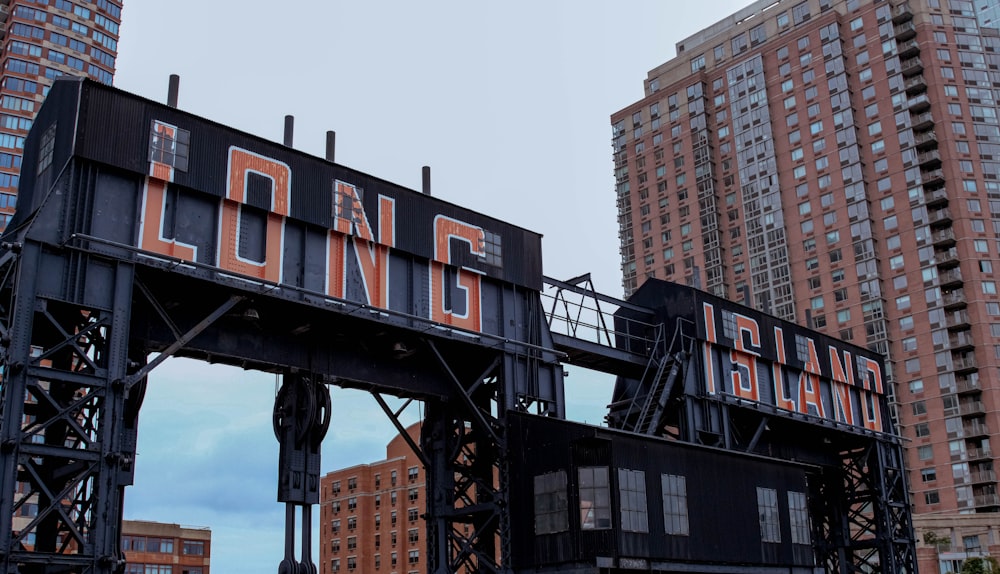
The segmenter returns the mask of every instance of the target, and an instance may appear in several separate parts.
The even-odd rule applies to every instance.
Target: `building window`
[[[925,504],[936,504],[940,502],[938,490],[932,490],[934,491],[929,491],[925,493]]]
[[[483,245],[484,255],[482,259],[487,264],[496,267],[503,267],[502,252],[502,239],[499,234],[488,230],[484,230],[484,243]],[[412,473],[410,480],[413,481],[417,479],[417,467],[413,467],[408,470]]]
[[[337,533],[340,531],[341,523],[341,522],[338,518],[337,520],[333,520],[331,524],[331,528],[333,533]]]
[[[357,526],[357,518],[355,517],[349,517],[347,522],[347,526],[349,530],[354,530]]]
[[[408,510],[408,519],[410,522],[414,522],[418,520],[419,516],[419,511],[415,508],[411,508],[409,509]]]
[[[338,495],[341,491],[341,485],[340,481],[335,481],[332,485],[332,494],[334,495]]]
[[[149,160],[154,163],[164,164],[180,171],[187,171],[188,165],[190,138],[190,132],[162,122],[154,120],[152,125],[150,137]]]
[[[690,64],[691,72],[696,72],[704,68],[706,64],[704,54],[700,54],[690,60]]]
[[[763,542],[781,543],[780,524],[780,518],[777,500],[777,490],[768,488],[757,487],[757,497],[761,538]]]
[[[352,477],[348,479],[348,490],[352,490],[357,488],[357,479],[356,477]]]
[[[173,554],[174,540],[171,538],[163,538],[145,537],[145,541],[144,544],[146,552],[166,553]],[[135,539],[140,537],[133,537],[133,543],[135,543]],[[37,507],[35,513],[37,515]]]
[[[417,564],[419,561],[419,550],[412,550],[408,552],[408,564]]]
[[[534,477],[535,525],[535,534],[544,534],[568,531],[568,517],[567,476],[564,469],[556,472],[539,475]]]
[[[391,493],[390,491],[390,501],[392,506],[396,506],[398,498],[398,494],[396,491],[392,491]]]
[[[419,540],[419,529],[408,529],[408,542],[411,544],[416,544]]]
[[[919,460],[924,461],[929,460],[933,458],[933,451],[931,445],[924,445],[918,447],[917,451]]]
[[[347,559],[347,566],[349,571],[353,571],[357,566],[357,560],[356,556],[349,556]]]
[[[608,467],[580,467],[578,471],[581,529],[587,530],[596,529],[611,529],[611,518],[609,476]]]
[[[200,541],[184,540],[183,542],[182,551],[184,555],[194,555],[199,556],[204,555],[204,542]]]
[[[397,471],[393,470],[390,474],[391,482],[391,486],[396,486],[397,482],[397,478],[398,474]]]
[[[418,489],[416,488],[412,488],[408,490],[408,499],[410,502],[414,502],[418,500]]]
[[[648,523],[645,478],[644,472],[635,470],[619,469],[618,473],[621,519],[621,527],[623,531],[636,532],[648,532]]]
[[[417,480],[419,471],[418,467],[414,466],[415,467],[409,467],[407,472],[409,482],[413,482]]]
[[[789,513],[792,544],[803,544],[807,545],[811,544],[810,533],[809,520],[806,497],[805,493],[788,491]]]
[[[663,498],[665,534],[686,536],[690,534],[689,529],[686,484],[686,477],[678,475],[662,474],[661,479]]]
[[[921,480],[925,483],[932,482],[936,482],[936,470],[933,468],[926,469],[921,469]]]
[[[347,550],[355,550],[357,547],[357,537],[353,536],[347,538]]]
[[[355,510],[357,507],[357,498],[355,497],[349,497],[348,500],[348,510]]]
[[[40,147],[38,164],[37,169],[37,174],[41,174],[46,168],[50,166],[53,160],[55,140],[56,124],[54,123],[43,132]]]

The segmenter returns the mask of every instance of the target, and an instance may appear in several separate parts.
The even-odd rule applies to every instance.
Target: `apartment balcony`
[[[961,403],[959,408],[961,416],[981,416],[986,414],[986,410],[985,407],[981,401],[973,401],[966,403]]]
[[[956,244],[956,238],[953,229],[949,228],[940,229],[932,233],[931,238],[932,242],[935,247],[949,247]],[[964,300],[964,294],[963,296],[963,302]]]
[[[975,460],[992,459],[992,454],[991,449],[979,447],[967,447],[965,455],[967,460]]]
[[[951,362],[951,369],[957,373],[967,373],[979,370],[979,366],[974,356],[970,355],[969,356],[961,359],[953,359]],[[980,414],[983,407],[982,403],[979,403],[979,410],[975,410],[974,412],[965,412],[966,405],[961,405],[960,409],[963,415],[972,414]],[[970,404],[967,408],[975,409],[976,404]]]
[[[951,333],[949,337],[949,349],[956,351],[968,350],[975,347],[975,343],[970,332],[964,331]]]
[[[944,179],[943,170],[939,168],[938,169],[922,170],[921,175],[922,181],[925,186],[932,186],[944,183]],[[938,161],[938,165],[940,165],[940,161]]]
[[[951,214],[948,209],[938,209],[928,212],[929,223],[933,226],[950,226],[952,222]]]
[[[907,105],[911,114],[924,112],[930,108],[930,99],[926,92],[907,99]]]
[[[894,24],[900,24],[912,20],[913,14],[912,10],[907,2],[903,2],[892,7],[892,20]]]
[[[916,34],[916,29],[914,24],[911,20],[895,25],[894,28],[894,33],[897,43],[913,38]]]
[[[924,196],[925,204],[929,207],[943,206],[947,204],[949,199],[948,194],[946,189],[944,187],[931,190],[925,190]]]
[[[941,302],[945,310],[955,310],[963,308],[967,306],[967,300],[963,289],[955,289],[955,290],[944,294],[943,292]]]
[[[936,148],[938,144],[938,140],[935,131],[927,131],[919,134],[915,134],[914,141],[918,151],[924,151],[928,149]]]
[[[925,79],[923,75],[915,75],[904,80],[904,88],[907,94],[914,94],[926,91],[927,87]]]
[[[939,270],[948,269],[958,266],[960,261],[957,249],[953,247],[949,249],[935,252],[933,258],[933,262],[938,266]]]
[[[978,380],[978,377],[974,375],[968,375],[956,377],[956,390],[957,394],[961,395],[973,393],[980,393],[982,390]]]
[[[965,438],[980,437],[985,437],[989,436],[989,429],[985,423],[977,422],[963,425],[963,430]]]
[[[919,44],[915,38],[908,41],[897,43],[897,53],[900,58],[907,58],[915,55],[919,53]]]
[[[908,59],[901,61],[901,67],[900,71],[903,76],[906,77],[914,76],[923,72],[924,68],[922,61],[919,57],[913,57]]]
[[[927,111],[919,114],[913,115],[911,113],[911,128],[916,131],[922,130],[934,126],[934,121],[931,112]]]
[[[980,495],[976,495],[974,498],[976,507],[983,507],[1000,506],[1000,495],[996,494],[984,494]]]
[[[937,149],[932,149],[919,154],[917,159],[921,167],[925,169],[930,168],[936,168],[941,166],[941,158],[940,153]]]
[[[953,331],[971,328],[971,325],[968,312],[964,310],[949,313],[946,317],[945,324],[948,329]],[[961,276],[958,268],[947,272],[949,274],[954,274],[958,277],[957,281],[961,282]]]
[[[991,470],[984,470],[971,473],[970,482],[973,484],[996,483],[997,479],[995,471]]]

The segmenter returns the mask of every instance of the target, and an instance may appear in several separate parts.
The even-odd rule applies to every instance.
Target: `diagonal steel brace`
[[[184,334],[138,371],[124,379],[124,385],[126,391],[147,376],[149,372],[183,347],[236,305],[246,298],[240,295],[232,295],[223,304]]]

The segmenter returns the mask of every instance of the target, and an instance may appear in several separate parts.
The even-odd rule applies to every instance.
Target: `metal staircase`
[[[689,353],[684,342],[686,338],[682,331],[682,323],[678,321],[670,341],[666,342],[666,329],[664,325],[657,326],[656,334],[646,367],[640,379],[631,381],[621,376],[616,386],[616,398],[609,407],[608,423],[611,427],[652,436],[662,436],[664,432],[664,417],[671,396],[677,394],[677,383],[681,380]]]

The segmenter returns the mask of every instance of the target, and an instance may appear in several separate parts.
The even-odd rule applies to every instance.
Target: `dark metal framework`
[[[815,463],[822,471],[810,474],[813,536],[817,564],[839,574],[859,572],[916,573],[916,554],[901,440],[895,435],[848,428],[844,425],[825,428],[813,417],[803,416],[800,422],[767,405],[745,402],[728,395],[708,396],[703,391],[703,355],[697,351],[700,343],[691,320],[678,316],[673,326],[661,323],[644,345],[646,365],[631,376],[620,377],[608,416],[609,427],[729,450]],[[606,315],[619,311],[618,330],[632,335],[612,353],[619,355],[629,349],[636,349],[635,324],[623,326],[624,316],[636,316],[634,304],[614,305],[614,300],[586,289],[573,289],[573,284],[546,279],[547,284],[555,290],[552,309],[564,310],[550,317],[554,329],[587,314],[576,307],[595,312],[603,301]],[[611,319],[572,326],[571,333],[584,329],[604,330],[596,338],[612,340]],[[580,295],[574,304],[564,304],[567,289]],[[594,368],[606,362],[607,351],[589,361]],[[639,314],[643,322],[655,323],[651,309]],[[622,369],[607,372],[621,375]]]
[[[329,395],[315,387],[319,382],[370,389],[394,420],[381,395],[413,396],[426,402],[425,425],[420,447],[429,475],[428,531],[431,572],[453,572],[462,567],[482,572],[504,572],[510,556],[506,533],[510,527],[505,505],[506,461],[505,412],[512,410],[562,416],[561,405],[537,392],[538,370],[559,368],[543,345],[526,345],[508,341],[469,353],[469,345],[411,332],[396,333],[415,353],[402,362],[425,361],[443,384],[413,386],[409,393],[365,379],[366,359],[348,351],[322,362],[339,367],[317,372],[316,366],[308,376],[294,355],[285,366],[262,356],[235,357],[236,348],[228,342],[251,320],[283,314],[258,293],[240,294],[193,285],[180,291],[200,293],[199,301],[180,305],[174,288],[153,287],[164,282],[163,273],[71,246],[54,249],[23,236],[21,242],[4,244],[1,335],[5,340],[3,400],[3,489],[0,511],[16,517],[26,505],[37,505],[37,515],[16,529],[6,520],[0,530],[11,542],[0,554],[6,572],[117,572],[124,564],[118,537],[124,487],[132,483],[138,413],[149,370],[174,353],[285,372],[285,381],[276,401],[275,429],[282,446],[279,497],[289,508],[289,525],[294,522],[295,508],[302,508],[304,552],[296,561],[289,541],[281,571],[294,572],[297,564],[309,565],[309,506],[317,502],[318,443],[329,420],[321,421]],[[79,270],[75,277],[53,277],[64,268],[55,258]],[[374,337],[360,340],[360,347],[381,344]],[[151,350],[161,352],[153,362],[144,363]],[[540,306],[528,315],[542,318]]]
[[[303,173],[375,179],[299,155],[95,84],[56,82],[26,144],[20,210],[0,249],[0,403],[0,568],[6,573],[113,573],[124,568],[119,532],[125,487],[133,482],[138,417],[148,373],[167,357],[178,355],[284,374],[285,385],[275,404],[275,431],[281,446],[278,498],[288,509],[287,532],[294,535],[296,509],[302,510],[304,545],[298,561],[288,540],[281,572],[314,572],[307,541],[310,509],[316,500],[318,445],[330,421],[325,384],[370,390],[397,427],[403,427],[382,398],[383,394],[424,401],[426,412],[419,448],[428,476],[428,566],[432,574],[513,572],[511,565],[507,417],[512,411],[564,418],[562,364],[568,361],[633,379],[632,395],[615,398],[631,406],[613,424],[647,434],[665,435],[690,442],[782,456],[786,447],[765,431],[792,422],[699,395],[694,386],[699,372],[684,325],[665,325],[652,310],[595,293],[586,276],[567,282],[548,281],[558,292],[547,314],[530,264],[516,261],[503,270],[523,282],[492,276],[483,288],[493,323],[489,332],[471,332],[404,311],[379,308],[287,283],[250,279],[203,262],[136,249],[137,191],[143,182],[150,120],[170,119],[207,146],[225,150],[229,139],[279,157]],[[829,432],[839,450],[826,456],[829,469],[814,486],[828,506],[817,509],[820,561],[842,574],[877,564],[886,572],[912,572],[913,552],[899,444],[886,435]],[[178,186],[163,198],[209,211],[226,200]],[[411,272],[411,289],[426,278],[427,256],[402,253],[394,263]],[[37,173],[40,134],[48,125],[56,133],[55,158],[46,157],[47,171]],[[611,335],[601,304],[631,313],[630,327]],[[137,134],[119,130],[104,138],[86,125],[103,126],[122,117],[140,126]],[[584,326],[568,295],[594,301],[598,319]],[[298,234],[305,254],[316,222],[301,223],[289,215],[286,226]],[[549,325],[560,316],[573,330],[553,337]],[[372,182],[400,202],[412,192]],[[203,156],[191,156],[189,186],[197,184],[194,173]],[[517,241],[527,242],[506,223],[492,221]],[[206,182],[218,181],[214,165],[201,168]],[[433,203],[431,207],[460,217],[459,208]],[[87,117],[82,102],[92,102],[94,117]]]

